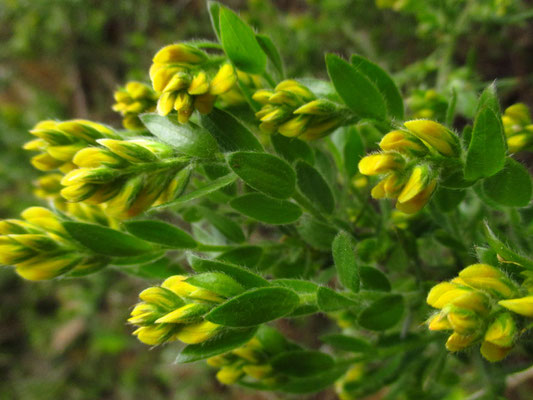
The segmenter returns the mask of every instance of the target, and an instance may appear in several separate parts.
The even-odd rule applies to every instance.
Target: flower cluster
[[[430,120],[414,120],[403,123],[407,130],[395,130],[388,133],[383,137],[379,145],[383,152],[369,155],[359,161],[359,171],[365,175],[383,175],[381,181],[372,189],[371,196],[377,199],[386,198],[397,199],[396,208],[402,212],[410,214],[415,213],[422,209],[429,200],[436,187],[438,172],[435,164],[443,157],[455,157],[459,155],[459,142],[457,136],[440,124]]]
[[[104,125],[85,120],[72,120],[60,122],[58,121],[46,120],[39,123],[29,132],[38,138],[24,144],[24,149],[34,151],[38,151],[41,153],[31,158],[32,165],[39,170],[44,171],[50,171],[58,169],[64,173],[68,172],[76,167],[72,162],[74,155],[80,150],[90,145],[96,145],[96,140],[106,138],[116,139],[120,137],[111,129]]]
[[[432,288],[427,297],[427,304],[440,310],[428,320],[430,330],[453,330],[447,341],[446,346],[448,350],[454,352],[462,350],[476,343],[481,342],[480,352],[487,360],[494,362],[502,360],[512,348],[517,332],[516,324],[513,315],[505,309],[521,309],[520,300],[508,300],[516,297],[519,291],[515,283],[499,270],[487,264],[474,264],[462,270],[458,277],[448,282],[442,282]]]
[[[295,80],[284,80],[276,86],[274,90],[263,89],[256,91],[252,98],[263,106],[255,115],[261,121],[260,128],[263,132],[271,134],[277,132],[288,137],[297,137],[304,140],[311,140],[323,137],[338,127],[342,121],[338,105],[326,99],[319,99],[305,86]]]
[[[143,128],[144,126],[139,118],[139,114],[147,112],[155,111],[157,100],[157,95],[151,87],[142,83],[133,81],[128,83],[123,87],[119,88],[114,94],[115,103],[113,106],[113,110],[120,113],[123,117],[123,126],[127,129],[133,130]]]
[[[50,210],[40,207],[31,207],[21,212],[22,220],[10,219],[0,221],[0,263],[14,266],[17,273],[22,277],[29,280],[40,280],[49,279],[68,273],[73,276],[88,273],[102,268],[108,264],[108,258],[91,254],[84,254],[82,248],[71,238],[62,225],[61,218]]]
[[[231,90],[237,81],[237,74],[235,68],[229,63],[222,64],[214,76],[204,68],[209,59],[208,55],[200,49],[187,44],[174,44],[166,46],[157,52],[153,59],[153,63],[150,69],[150,76],[153,87],[159,97],[157,104],[157,112],[161,115],[166,116],[173,110],[177,110],[179,122],[186,123],[195,109],[204,114],[210,112],[218,96]]]
[[[208,365],[219,369],[216,375],[217,380],[223,384],[229,385],[241,381],[260,385],[267,388],[283,382],[286,379],[284,375],[275,370],[270,361],[275,356],[285,351],[296,350],[300,349],[299,346],[289,342],[276,330],[268,326],[261,326],[255,336],[245,344],[226,353],[212,357],[207,360]]]
[[[74,203],[66,201],[60,194],[62,188],[61,181],[64,175],[57,173],[50,173],[39,178],[34,182],[35,188],[34,193],[36,197],[46,200],[52,204],[55,209],[60,211],[70,217],[77,220],[93,223],[114,228],[118,228],[118,221],[105,213],[105,206],[97,204]]]
[[[523,103],[517,103],[507,108],[502,116],[502,120],[509,150],[512,153],[529,149],[533,144],[533,124],[532,122],[529,108]]]
[[[133,333],[142,342],[149,345],[157,345],[167,342],[179,340],[184,343],[193,344],[204,342],[217,334],[222,327],[204,319],[204,315],[216,305],[224,301],[226,296],[188,282],[187,276],[177,275],[168,278],[159,286],[149,288],[140,293],[139,297],[142,301],[135,306],[128,321],[139,327]],[[242,290],[239,284],[230,280],[233,291],[236,294]],[[229,279],[224,275],[224,280],[227,284]],[[212,275],[217,273],[206,273]]]
[[[100,146],[87,147],[77,152],[72,161],[77,168],[72,170],[62,178],[61,183],[64,187],[61,191],[61,196],[71,202],[86,202],[90,204],[106,203],[106,213],[118,217],[130,217],[139,214],[155,203],[168,201],[181,194],[187,184],[190,171],[186,167],[189,163],[189,159],[185,157],[175,157],[173,148],[160,142],[147,138],[129,139],[131,140],[101,139],[96,141]]]

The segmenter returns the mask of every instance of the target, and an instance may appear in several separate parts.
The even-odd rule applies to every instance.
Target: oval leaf
[[[464,175],[467,180],[473,180],[494,175],[503,168],[505,162],[506,144],[503,128],[500,118],[489,108],[485,106],[476,116],[473,128],[472,135],[468,149],[465,166]]]
[[[385,119],[387,111],[387,106],[383,96],[375,85],[361,72],[344,60],[337,56],[329,53],[326,57],[326,63],[329,76],[337,92],[347,106],[361,118],[372,118],[380,120]]]
[[[291,290],[280,287],[266,287],[251,290],[231,299],[210,311],[205,317],[206,320],[222,325],[232,327],[246,327],[258,325],[273,320],[280,318],[290,313],[299,303],[299,296]]]
[[[220,272],[229,276],[246,288],[263,287],[269,285],[268,281],[258,275],[251,272],[238,266],[220,261],[204,259],[196,256],[190,256],[189,261],[191,268],[197,272]]]
[[[351,236],[345,232],[340,232],[335,238],[332,244],[332,253],[339,280],[342,285],[353,292],[358,292],[360,284],[359,273],[359,267],[356,260]]]
[[[357,306],[359,303],[329,288],[325,287],[319,287],[317,294],[317,304],[321,311],[327,312],[339,310],[344,309],[350,307]]]
[[[357,353],[369,352],[373,347],[365,340],[358,338],[341,334],[330,334],[321,337],[320,340],[325,343],[327,343],[336,348],[341,350],[346,351]]]
[[[154,113],[140,115],[141,120],[150,132],[159,139],[175,148],[180,153],[194,157],[207,158],[212,158],[218,150],[217,144],[213,137],[204,129],[196,125],[190,124],[181,124],[171,117],[164,117]]]
[[[313,205],[323,212],[330,214],[334,211],[335,203],[332,191],[322,175],[313,167],[305,161],[298,161],[296,164],[297,184],[300,191]]]
[[[245,267],[251,268],[255,267],[259,262],[263,254],[263,248],[259,246],[241,246],[224,252],[217,257],[217,259],[223,261],[238,265],[247,266]]]
[[[301,140],[294,138],[290,138],[277,133],[271,136],[271,141],[273,146],[277,153],[287,160],[292,163],[298,159],[306,160],[309,164],[314,164],[315,158],[312,150],[310,146],[305,142]]]
[[[241,294],[245,289],[241,285],[224,273],[218,272],[208,272],[199,274],[186,279],[186,282],[191,284],[194,286],[203,288],[222,296],[229,298]]]
[[[526,256],[522,255],[517,251],[513,249],[506,244],[495,234],[486,221],[485,221],[484,225],[484,229],[485,235],[487,242],[494,251],[506,261],[516,263],[528,269],[533,270],[533,260]]]
[[[377,88],[383,96],[387,104],[388,113],[390,117],[400,120],[403,120],[404,116],[404,106],[402,97],[400,91],[391,77],[388,73],[376,64],[359,55],[355,54],[350,59],[351,63],[356,69],[364,74]]]
[[[395,325],[402,318],[404,307],[402,295],[387,295],[373,302],[371,305],[362,311],[358,318],[359,324],[364,328],[377,331],[385,330]]]
[[[149,220],[143,220],[141,221],[131,221],[124,224],[128,232],[144,240],[177,249],[191,249],[197,247],[197,242],[186,232],[173,225],[161,221]]]
[[[64,222],[63,226],[72,237],[84,246],[97,253],[110,256],[121,257],[125,257],[139,255],[153,251],[152,246],[145,241],[119,231],[98,225],[75,222]]]
[[[383,272],[376,268],[372,267],[365,266],[361,266],[359,271],[360,275],[361,284],[361,288],[366,290],[385,291],[390,291],[391,287],[390,283],[388,279]]]
[[[297,205],[289,201],[274,199],[259,193],[250,193],[234,199],[230,201],[230,206],[244,215],[262,222],[273,225],[288,224],[296,221],[302,214],[301,208]]]
[[[501,171],[494,175],[483,180],[483,193],[491,200],[502,206],[515,207],[523,207],[527,206],[531,199],[532,193],[532,188],[531,177],[527,169],[520,163],[508,157],[504,167]]]
[[[289,198],[294,193],[296,182],[296,176],[294,171],[288,163],[280,158],[266,153],[244,152],[236,152],[228,156],[228,163],[232,170],[247,184],[253,188],[274,198],[283,199]]]
[[[255,136],[239,121],[232,115],[215,107],[209,114],[201,115],[201,122],[203,127],[208,130],[218,143],[222,152],[232,152],[242,150],[263,151],[263,148]]]
[[[221,43],[228,58],[233,62],[236,67],[242,71],[254,74],[260,74],[265,70],[267,58],[261,47],[257,41],[253,30],[232,11],[226,8],[221,6],[218,11],[219,15],[219,26]]]

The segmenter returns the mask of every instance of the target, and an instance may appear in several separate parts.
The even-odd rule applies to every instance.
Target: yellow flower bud
[[[427,143],[441,154],[445,156],[453,157],[459,155],[459,147],[458,138],[451,132],[442,125],[434,121],[421,119],[419,120],[414,120],[405,122],[404,125],[407,129],[420,139]]]
[[[119,171],[105,167],[100,167],[96,168],[80,168],[73,170],[63,177],[60,183],[65,186],[85,184],[90,183],[101,184],[110,182],[119,176]]]
[[[396,170],[402,168],[405,162],[403,158],[397,154],[385,153],[380,153],[367,156],[361,159],[358,166],[361,173],[365,175],[377,175]]]
[[[484,358],[491,362],[497,362],[503,360],[507,355],[511,349],[511,347],[503,347],[499,346],[487,341],[483,341],[481,346],[480,351]]]
[[[405,203],[421,193],[428,185],[429,179],[430,181],[429,168],[425,165],[420,165],[413,168],[409,178],[406,183],[398,197],[398,201],[401,203]]]
[[[396,204],[396,208],[401,211],[407,214],[413,214],[421,210],[427,203],[436,187],[437,182],[434,178],[422,191],[412,198],[404,202],[398,201]]]
[[[158,101],[157,106],[157,111],[159,115],[164,116],[168,115],[173,109],[174,105],[177,95],[177,93],[173,92],[166,92],[161,95],[161,96]]]
[[[80,258],[75,255],[63,255],[63,256],[48,258],[38,257],[17,264],[15,271],[20,276],[25,279],[34,281],[51,279],[65,273],[74,267],[78,262]]]
[[[154,346],[165,342],[166,341],[171,340],[172,332],[174,328],[172,325],[164,324],[157,324],[159,325],[144,326],[139,328],[132,333],[137,336],[138,340],[148,345]]]
[[[230,385],[233,384],[241,378],[245,374],[240,366],[228,365],[229,366],[224,366],[217,372],[216,377],[219,382],[226,385]]]
[[[331,118],[324,121],[317,121],[313,119],[299,138],[300,139],[308,141],[314,140],[323,137],[338,127],[341,119],[335,118]]]
[[[531,318],[533,318],[533,295],[531,296],[527,296],[525,297],[499,301],[498,304],[507,309],[521,315]]]
[[[139,325],[149,324],[154,323],[160,313],[159,309],[156,305],[147,303],[138,303],[134,308],[130,314],[130,318],[128,320],[129,323]]]
[[[306,102],[316,99],[314,95],[308,88],[294,80],[284,80],[278,84],[275,88],[275,92],[284,91],[292,93],[299,97]]]
[[[157,323],[189,323],[195,320],[199,320],[205,313],[209,311],[211,307],[204,304],[193,303],[189,303],[171,312],[166,314],[155,321]]]
[[[408,133],[400,130],[396,130],[388,133],[383,137],[379,144],[380,148],[385,151],[397,151],[401,153],[407,154],[411,154],[422,155],[427,153],[427,149],[423,143],[415,137]]]
[[[70,185],[62,189],[60,193],[62,197],[69,201],[74,202],[78,202],[83,201],[87,199],[93,195],[96,189],[94,185],[90,184],[80,183],[81,184]]]
[[[462,309],[454,306],[448,306],[449,310],[447,314],[447,318],[454,331],[462,335],[466,335],[471,334],[477,331],[481,326],[481,321],[475,312],[466,309]]]
[[[385,189],[385,185],[386,179],[382,179],[378,184],[372,188],[371,192],[371,196],[375,199],[381,199],[386,197],[387,195]]]
[[[116,167],[124,163],[121,159],[117,158],[113,153],[107,150],[95,147],[88,147],[78,151],[72,160],[74,164],[81,168],[94,168],[102,166],[111,167]]]
[[[296,109],[293,113],[296,114],[305,114],[316,115],[327,116],[331,115],[337,111],[337,107],[334,103],[329,101],[325,99],[318,99],[307,103]]]
[[[506,109],[505,108],[504,115],[514,121],[512,122],[522,125],[526,125],[532,122],[531,120],[529,108],[525,104],[521,103],[516,104],[512,105]]]
[[[0,264],[11,265],[19,263],[29,259],[37,253],[30,248],[28,248],[23,246],[12,239],[8,237],[4,236],[0,236]]]
[[[41,151],[45,149],[48,145],[48,144],[45,140],[41,139],[35,139],[25,143],[22,148],[25,150],[34,151]]]
[[[511,297],[517,292],[513,286],[513,285],[505,275],[497,269],[487,264],[474,264],[464,269],[459,273],[459,277],[468,285],[477,289],[487,290],[505,298]]]
[[[207,79],[207,75],[204,71],[200,71],[199,73],[195,75],[190,84],[187,91],[190,95],[198,95],[203,94],[209,91],[209,83]]]
[[[430,318],[428,322],[428,328],[433,331],[447,330],[451,330],[453,329],[446,316],[440,313],[438,313]]]
[[[217,355],[219,356],[214,356],[207,359],[206,361],[208,365],[212,367],[219,368],[225,365],[228,365],[230,362],[226,357],[225,355]]]
[[[244,346],[233,350],[232,353],[243,359],[252,363],[257,363],[259,360],[257,352],[253,349]]]
[[[290,119],[286,122],[280,125],[278,128],[279,133],[285,136],[290,137],[296,137],[302,134],[302,133],[306,128],[307,124],[309,123],[310,117],[301,115]]]
[[[67,162],[71,160],[77,152],[85,147],[85,144],[78,143],[80,144],[76,144],[61,146],[51,146],[47,147],[46,152],[51,156],[56,159],[60,161]]]
[[[266,89],[259,89],[261,90],[257,90],[252,96],[252,99],[264,105],[268,103],[269,99],[271,98],[274,93],[273,91]]]
[[[442,309],[443,308],[454,300],[464,295],[469,292],[469,289],[459,287],[449,282],[441,282],[432,288],[428,294],[426,301],[431,306],[438,309]]]
[[[59,167],[63,164],[63,161],[58,160],[54,158],[50,155],[46,153],[42,153],[35,156],[31,158],[31,164],[37,169],[41,171],[50,171],[55,169]]]
[[[271,366],[267,364],[262,364],[264,365],[247,365],[243,366],[242,370],[248,375],[255,379],[260,380],[264,379],[267,376],[271,374],[273,370]]]
[[[533,135],[529,135],[525,133],[521,134],[518,134],[507,138],[507,143],[509,151],[509,152],[514,153],[518,152],[522,150],[528,146],[533,142]]]
[[[454,352],[460,351],[471,345],[471,344],[477,340],[477,336],[473,335],[466,336],[454,332],[452,335],[450,335],[446,343],[446,347],[449,351]]]
[[[168,309],[178,305],[182,304],[181,300],[171,291],[167,289],[160,287],[151,287],[144,290],[139,294],[139,298],[145,302],[148,303],[154,304],[162,308]]]
[[[195,344],[203,342],[209,339],[215,335],[218,331],[221,326],[208,321],[203,321],[198,323],[183,326],[175,335],[176,338],[184,343],[189,344]]]
[[[106,148],[116,155],[124,159],[133,163],[151,162],[159,160],[151,149],[145,147],[142,140],[132,141],[134,140],[127,140],[101,139],[97,142]]]
[[[516,333],[516,325],[511,313],[505,312],[498,315],[495,320],[491,323],[485,333],[484,340],[498,346],[503,347],[511,347],[513,343]]]
[[[228,91],[234,86],[237,81],[237,76],[236,72],[234,68],[231,64],[223,64],[220,68],[215,76],[211,81],[210,86],[210,94],[215,95],[219,95]]]
[[[159,50],[155,55],[153,59],[153,63],[164,64],[199,64],[205,62],[208,58],[205,52],[190,45],[184,44],[171,44],[173,45],[168,45]]]

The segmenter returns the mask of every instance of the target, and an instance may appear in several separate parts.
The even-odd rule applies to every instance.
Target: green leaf
[[[356,260],[351,236],[345,232],[340,232],[333,241],[332,246],[332,253],[338,276],[340,283],[346,288],[355,293],[359,291],[360,284],[359,273],[359,267]]]
[[[316,248],[329,251],[331,248],[331,244],[337,233],[336,229],[306,214],[298,220],[297,228],[298,232],[304,241]]]
[[[280,287],[265,287],[250,290],[240,295],[229,300],[217,307],[211,310],[205,317],[205,319],[214,323],[231,327],[245,327],[258,325],[273,320],[280,318],[290,313],[299,303],[299,296],[292,290]]]
[[[155,209],[159,209],[177,205],[185,203],[203,197],[219,190],[229,185],[234,182],[237,178],[236,174],[230,173],[230,174],[223,176],[204,185],[184,195],[173,201],[162,204],[152,208]]]
[[[404,106],[401,94],[398,88],[390,75],[384,70],[376,64],[361,56],[356,54],[352,55],[350,60],[352,65],[356,67],[357,70],[365,75],[377,88],[384,98],[386,102],[389,116],[400,121],[404,119]]]
[[[263,148],[255,136],[239,121],[232,115],[215,107],[209,114],[201,115],[201,125],[210,132],[217,142],[222,152],[232,152],[242,150],[259,151],[263,151]]]
[[[227,251],[223,253],[216,257],[218,260],[228,262],[233,264],[245,266],[249,268],[255,267],[259,262],[262,256],[263,252],[263,248],[259,246],[241,246]]]
[[[331,368],[324,371],[323,373],[303,378],[291,378],[288,382],[277,388],[280,391],[288,393],[300,394],[317,392],[330,386],[342,376],[346,371],[347,367],[343,366]]]
[[[290,197],[294,193],[296,182],[296,175],[294,171],[288,163],[280,158],[266,153],[244,152],[236,152],[229,155],[227,159],[230,168],[247,184],[251,187],[272,197],[279,199],[285,199]]]
[[[226,54],[236,67],[242,71],[254,74],[260,74],[265,70],[267,57],[256,39],[254,31],[232,11],[225,7],[221,6],[219,10],[219,20],[220,40]]]
[[[472,137],[467,151],[464,175],[466,179],[471,180],[492,176],[502,169],[505,163],[506,143],[502,124],[500,119],[490,108],[486,107],[480,110],[475,119],[472,133]]]
[[[341,334],[328,334],[330,335],[325,335],[319,338],[321,341],[341,350],[346,351],[357,353],[366,353],[372,351],[372,346],[365,340],[358,338]]]
[[[294,222],[302,215],[302,211],[299,206],[289,201],[274,199],[259,193],[250,193],[231,200],[230,206],[244,215],[254,219],[265,223],[274,225],[287,224]]]
[[[205,218],[225,237],[230,241],[237,243],[241,243],[246,239],[243,231],[240,225],[232,219],[223,215],[218,212],[212,212],[206,208],[202,206],[201,211]]]
[[[256,39],[264,52],[267,56],[275,70],[280,81],[284,78],[284,73],[283,62],[281,57],[277,48],[273,42],[268,36],[260,34],[256,34]]]
[[[126,222],[124,224],[128,232],[144,240],[177,249],[192,249],[197,247],[196,241],[186,232],[173,225],[161,221],[149,220],[141,220]]]
[[[377,87],[361,72],[347,62],[335,55],[331,54],[326,54],[326,63],[329,76],[338,94],[349,108],[361,118],[372,118],[382,120],[386,118],[387,108],[384,98]]]
[[[155,261],[161,258],[165,255],[166,251],[162,251],[158,250],[159,251],[152,252],[130,257],[120,257],[113,260],[112,264],[118,266],[126,265],[126,266],[142,264]]]
[[[437,190],[432,198],[432,201],[435,201],[441,211],[445,212],[449,212],[455,209],[462,201],[466,195],[466,191],[458,189],[449,189],[445,187],[440,186]]]
[[[496,174],[483,180],[482,184],[484,194],[491,200],[503,206],[514,207],[523,207],[527,206],[531,199],[532,191],[531,177],[527,169],[520,163],[508,157],[502,170]]]
[[[313,167],[305,161],[299,160],[295,166],[296,171],[298,188],[303,195],[316,207],[323,212],[330,214],[334,211],[335,203],[332,191],[322,175]]]
[[[335,311],[344,309],[350,307],[357,306],[359,303],[329,288],[325,287],[319,287],[317,293],[317,304],[320,309],[325,312]]]
[[[484,108],[488,108],[492,110],[496,115],[500,115],[500,107],[496,90],[496,86],[494,82],[486,88],[482,93],[479,99],[476,110],[476,115]]]
[[[365,154],[365,147],[360,134],[355,126],[350,126],[345,128],[345,143],[343,149],[343,155],[344,165],[347,173],[351,177],[359,172],[358,165],[359,161]]]
[[[271,141],[273,146],[277,153],[291,163],[299,159],[305,160],[310,164],[314,164],[315,158],[311,147],[305,142],[296,138],[290,138],[277,133],[271,136]]]
[[[214,31],[217,37],[220,39],[220,28],[219,23],[220,19],[219,17],[221,4],[215,1],[208,1],[207,3],[207,7],[209,11],[211,23]]]
[[[153,251],[152,246],[145,241],[119,231],[98,225],[75,222],[64,222],[63,226],[74,239],[83,245],[96,253],[116,257],[125,257],[139,255]]]
[[[244,287],[224,273],[218,272],[206,272],[187,278],[186,282],[195,286],[203,288],[222,296],[229,298],[240,294],[245,291]]]
[[[334,361],[332,357],[324,353],[318,351],[300,350],[295,350],[282,353],[276,356],[269,361],[275,371],[289,376],[300,377],[304,377],[323,373],[324,371],[333,367]]]
[[[248,342],[255,334],[257,330],[257,326],[252,328],[238,329],[225,329],[220,333],[207,341],[199,344],[194,344],[186,346],[179,354],[176,360],[179,363],[187,363],[201,360],[225,353],[241,346]]]
[[[278,279],[271,281],[271,285],[277,285],[289,288],[300,294],[312,294],[316,293],[319,287],[318,285],[312,282],[304,280],[296,279]]]
[[[494,232],[485,220],[484,225],[484,231],[487,242],[494,251],[506,261],[516,263],[522,266],[527,269],[533,270],[533,259],[526,256],[520,254],[519,252],[503,242]]]
[[[148,114],[142,114],[140,118],[150,132],[159,139],[176,149],[179,153],[193,157],[208,158],[213,158],[218,151],[217,144],[213,137],[204,129],[191,123],[185,124],[181,124],[170,117],[163,117],[153,112]]]
[[[359,324],[364,328],[377,331],[385,330],[392,327],[401,320],[404,308],[403,297],[400,295],[390,294],[375,301],[369,306],[362,311],[358,318]]]
[[[251,288],[269,286],[268,281],[258,275],[251,272],[241,267],[225,262],[214,260],[204,259],[193,255],[189,257],[189,262],[193,270],[197,272],[220,272],[229,276],[246,288]]]
[[[361,288],[367,290],[387,291],[387,292],[391,290],[391,286],[389,281],[383,272],[376,268],[365,266],[361,266],[360,269]]]

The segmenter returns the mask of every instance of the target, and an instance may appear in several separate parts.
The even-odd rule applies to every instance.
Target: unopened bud
[[[398,154],[386,153],[380,153],[367,156],[361,159],[358,165],[360,172],[365,175],[377,175],[396,170],[402,168],[406,161]]]
[[[499,301],[498,304],[507,309],[521,315],[531,318],[533,318],[533,296],[527,296],[525,297]]]
[[[404,124],[407,129],[420,139],[427,143],[444,156],[453,157],[457,156],[459,153],[459,142],[457,136],[440,124],[434,121],[421,119],[419,120],[406,121]]]

